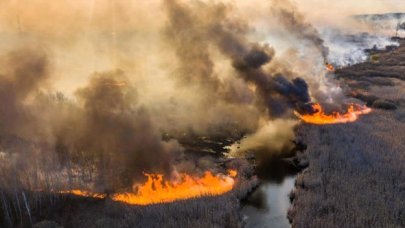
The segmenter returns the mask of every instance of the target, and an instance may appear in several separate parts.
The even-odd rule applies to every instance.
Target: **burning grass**
[[[155,175],[147,174],[148,180],[144,185],[136,186],[137,191],[133,193],[128,193],[116,194],[111,198],[114,200],[124,202],[130,204],[144,205],[156,203],[168,202],[172,202],[176,200],[193,198],[207,195],[211,196],[223,194],[233,189],[235,181],[231,176],[219,175],[215,175],[208,171],[200,178],[196,178],[186,174],[180,174],[180,182],[174,183],[163,180],[163,175]]]
[[[301,114],[295,111],[295,115],[303,121],[307,123],[320,125],[329,124],[335,124],[353,122],[357,120],[360,115],[371,113],[371,109],[365,106],[358,105],[354,104],[349,105],[347,112],[342,114],[337,112],[333,112],[330,114],[325,113],[321,105],[317,103],[313,104],[313,108],[315,112],[311,114]]]
[[[199,183],[206,178],[219,178],[220,183],[233,180],[232,189],[222,194],[214,195],[204,194],[198,197],[189,198],[184,200],[176,200],[170,203],[156,203],[145,205],[136,205],[114,200],[114,194],[99,194],[88,191],[71,190],[62,192],[50,191],[30,191],[14,188],[0,189],[0,227],[30,227],[50,223],[60,224],[66,227],[167,227],[242,227],[239,211],[239,200],[247,195],[258,183],[257,179],[253,177],[253,169],[245,159],[233,159],[223,165],[229,170],[227,174],[206,174],[200,177],[190,176],[194,181]],[[158,197],[162,193],[154,192],[152,197]],[[152,175],[151,179],[156,182],[156,175]]]
[[[164,180],[164,175],[160,174],[145,174],[147,181],[143,184],[137,184],[133,186],[134,190],[133,192],[116,193],[110,197],[112,200],[134,205],[144,205],[173,202],[173,201],[200,197],[205,196],[214,196],[223,194],[232,190],[236,180],[234,179],[237,174],[237,170],[229,170],[229,175],[218,174],[216,175],[209,171],[206,171],[202,177],[195,177],[185,173],[179,174],[179,178],[174,181],[170,181]],[[75,189],[77,190],[61,191],[57,193],[70,194],[87,197],[98,198],[106,198],[107,194],[96,193]]]

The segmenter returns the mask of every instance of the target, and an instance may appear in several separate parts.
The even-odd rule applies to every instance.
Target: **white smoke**
[[[366,61],[368,57],[366,50],[369,49],[383,50],[388,46],[397,46],[400,44],[398,42],[394,41],[389,37],[384,35],[371,35],[367,33],[350,34],[346,34],[336,30],[332,30],[323,30],[322,35],[326,44],[329,48],[330,52],[328,57],[328,61],[337,67],[341,67],[355,64]]]

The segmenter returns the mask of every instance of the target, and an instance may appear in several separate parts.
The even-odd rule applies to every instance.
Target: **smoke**
[[[32,48],[22,48],[13,51],[1,57],[1,66],[2,70],[0,74],[0,111],[0,134],[2,135],[6,133],[16,135],[20,135],[24,137],[32,137],[33,135],[29,133],[29,129],[32,127],[31,123],[34,117],[24,105],[37,92],[44,87],[45,83],[49,78],[49,63],[46,55],[43,50]]]
[[[344,32],[335,30],[326,30],[322,32],[327,44],[331,51],[328,59],[330,63],[337,67],[342,67],[359,63],[366,61],[369,57],[365,50],[369,49],[384,50],[388,46],[397,46],[400,44],[397,42],[392,40],[388,37],[381,35],[372,35],[368,33],[348,34]]]
[[[263,105],[267,114],[271,117],[279,117],[283,115],[292,108],[304,107],[310,100],[307,83],[301,78],[297,77],[290,80],[280,73],[266,71],[263,67],[273,59],[275,53],[274,49],[268,46],[250,42],[246,39],[247,33],[246,24],[234,18],[227,17],[229,9],[225,4],[216,4],[210,5],[202,3],[198,3],[198,10],[183,6],[175,1],[166,1],[167,7],[169,14],[177,16],[170,21],[182,21],[178,26],[181,28],[185,27],[184,23],[188,23],[186,27],[191,28],[195,27],[202,28],[201,33],[197,36],[204,40],[204,45],[207,46],[208,42],[218,48],[218,51],[231,61],[232,66],[237,75],[247,83],[254,85],[258,97]],[[205,17],[194,17],[195,19],[191,24],[185,15],[198,15],[199,12]],[[178,14],[186,18],[177,18]],[[203,52],[202,56],[206,56],[207,52]],[[203,18],[210,18],[204,21]],[[204,75],[206,78],[210,75]],[[206,46],[201,48],[206,49]]]
[[[197,86],[204,87],[202,89],[212,92],[219,90],[220,84],[219,78],[214,75],[214,62],[210,56],[209,47],[209,43],[206,37],[204,28],[205,24],[204,21],[197,21],[197,15],[188,13],[184,6],[183,7],[170,1],[165,1],[168,13],[169,23],[165,29],[169,45],[173,45],[177,57],[179,61],[179,65],[175,74],[175,80],[186,84],[186,86]],[[215,20],[215,18],[210,18],[206,20]]]
[[[165,47],[175,55],[171,62],[176,62],[174,70],[169,73],[169,77],[175,82],[173,96],[169,101],[160,103],[158,107],[153,105],[154,112],[165,113],[164,119],[158,120],[164,130],[170,132],[181,133],[185,131],[193,133],[219,135],[224,134],[229,134],[237,129],[242,132],[250,131],[256,128],[259,113],[252,103],[255,98],[254,94],[242,80],[236,80],[228,75],[229,68],[224,64],[217,63],[224,60],[218,57],[212,47],[212,40],[209,33],[209,28],[223,16],[212,14],[206,10],[201,12],[191,10],[194,7],[207,5],[198,1],[191,4],[179,4],[174,1],[165,1],[164,4],[168,19],[163,31],[163,38],[165,42]],[[206,13],[211,14],[208,18]]]
[[[390,12],[392,13],[376,14],[367,14],[353,15],[353,19],[366,26],[368,26],[374,29],[375,30],[380,30],[380,33],[388,33],[392,35],[400,35],[401,25],[405,20],[405,13],[398,13]]]
[[[186,1],[177,0],[123,1],[79,1],[74,4],[66,0],[51,2],[43,0],[14,1],[8,0],[0,2],[1,52],[6,54],[0,58],[0,158],[3,168],[2,183],[15,183],[31,189],[73,186],[84,186],[102,191],[113,191],[130,186],[133,181],[139,181],[143,172],[157,172],[174,176],[178,167],[211,167],[209,159],[199,162],[181,161],[182,147],[174,140],[162,140],[162,135],[177,136],[198,134],[214,136],[250,134],[241,144],[243,151],[258,149],[274,153],[288,147],[293,134],[292,111],[311,112],[310,102],[337,103],[344,99],[342,91],[332,77],[325,76],[324,62],[330,62],[342,66],[364,60],[364,53],[360,51],[364,46],[347,38],[357,27],[358,23],[340,19],[348,16],[322,8],[323,20],[304,4],[311,0],[297,1],[297,6],[285,1]],[[334,22],[339,22],[336,34],[323,29],[332,26]],[[360,39],[368,45],[379,38],[365,36]],[[367,26],[360,26],[370,33],[374,31]],[[377,45],[383,46],[385,41],[381,39]],[[358,9],[349,13],[361,13]]]
[[[77,95],[80,103],[84,109],[81,127],[77,133],[77,137],[73,143],[76,150],[88,153],[96,156],[98,168],[103,186],[109,184],[115,187],[120,183],[126,186],[130,185],[134,179],[142,176],[142,172],[162,173],[168,176],[174,171],[172,166],[176,155],[178,156],[182,149],[176,141],[162,142],[161,135],[152,122],[147,111],[143,107],[138,107],[137,102],[136,91],[130,84],[122,71],[114,71],[116,72],[95,73],[87,86],[78,90]]]
[[[99,42],[94,47],[103,54],[107,42],[113,49],[106,52],[113,56],[106,62],[106,56],[100,56],[100,63],[106,63],[105,68],[120,66],[125,70],[103,71],[94,73],[78,86],[70,83],[67,93],[54,91],[53,85],[70,77],[78,60],[71,61],[66,50],[73,49],[85,53],[84,58],[89,60],[86,51],[88,40],[82,40],[79,35],[85,28],[85,24],[75,22],[59,35],[56,26],[38,17],[32,28],[27,31],[27,12],[20,7],[18,13],[22,19],[19,30],[30,34],[26,40],[20,37],[11,43],[11,48],[27,43],[35,47],[45,45],[39,38],[44,36],[49,43],[44,50],[32,50],[25,48],[12,52],[1,61],[4,69],[0,83],[2,91],[1,135],[6,167],[3,183],[10,183],[10,178],[14,176],[18,183],[13,183],[30,189],[84,187],[100,191],[114,191],[131,186],[134,181],[139,181],[143,176],[143,172],[162,173],[170,176],[176,173],[176,167],[184,166],[179,159],[183,149],[175,140],[167,141],[162,140],[162,132],[178,134],[183,132],[216,134],[233,132],[237,129],[243,132],[254,132],[262,119],[288,117],[293,109],[303,109],[310,100],[307,84],[303,79],[286,70],[275,70],[268,65],[275,59],[275,48],[248,39],[250,29],[247,22],[231,16],[231,6],[224,4],[193,3],[184,4],[169,0],[164,4],[168,20],[155,30],[143,26],[139,29],[161,37],[148,49],[136,49],[152,62],[145,61],[147,67],[158,68],[154,86],[145,86],[145,81],[153,74],[125,62],[132,57],[126,47],[133,41],[135,48],[151,42],[129,31],[126,26],[115,22],[118,13],[103,11],[98,15],[93,15],[93,19],[101,15],[111,16],[110,27],[98,21],[94,27],[100,30],[87,33],[87,39]],[[170,59],[173,65],[164,70],[150,63],[167,64]],[[121,4],[116,4],[114,10],[127,12]],[[70,44],[65,44],[64,35],[73,39]],[[66,21],[61,17],[57,17],[55,24]],[[112,37],[105,35],[110,28],[113,32]],[[166,94],[158,93],[169,85]],[[132,20],[127,26],[139,26]],[[75,10],[85,20],[80,9]],[[6,3],[13,9],[17,5]],[[42,1],[45,6],[45,12],[49,6]],[[175,81],[173,86],[167,81]],[[210,162],[202,162],[205,167]]]
[[[269,45],[251,41],[247,38],[249,34],[249,27],[243,20],[230,16],[231,6],[224,4],[208,4],[201,2],[194,4],[185,4],[179,1],[167,0],[165,2],[169,17],[169,25],[166,29],[170,43],[175,41],[174,45],[177,57],[180,61],[179,73],[183,77],[176,77],[181,81],[186,80],[186,84],[198,85],[199,89],[206,91],[208,97],[215,92],[215,99],[206,98],[214,105],[219,101],[225,102],[229,104],[239,105],[240,109],[244,110],[244,96],[239,95],[242,91],[229,90],[227,83],[237,80],[242,80],[250,91],[255,95],[255,104],[261,112],[264,119],[273,119],[289,117],[294,109],[303,112],[312,112],[312,107],[308,104],[311,100],[306,81],[287,69],[277,61],[273,61],[275,57],[275,50]],[[269,154],[278,153],[292,148],[293,128],[296,122],[288,120],[276,120],[274,121],[266,121],[266,125],[258,129],[256,133],[248,136],[241,143],[241,150],[232,151],[232,155],[244,155],[247,150],[254,150]],[[231,68],[227,70],[226,80],[212,80],[212,76],[217,76],[214,71],[213,63],[218,61],[218,58],[224,58]],[[279,127],[283,125],[283,130]]]
[[[282,24],[292,35],[296,36],[299,40],[303,40],[308,42],[314,46],[318,50],[322,56],[325,62],[327,62],[329,51],[328,47],[325,44],[318,31],[311,23],[307,22],[304,15],[298,11],[297,7],[293,5],[290,1],[276,0],[272,0],[271,12]]]
[[[0,138],[5,162],[2,186],[14,183],[26,188],[39,189],[46,187],[65,187],[84,186],[103,191],[111,191],[130,186],[142,177],[144,172],[162,173],[169,176],[175,172],[174,159],[181,156],[182,148],[175,140],[163,141],[160,133],[152,121],[148,112],[137,102],[137,92],[123,72],[119,70],[94,74],[88,84],[76,92],[77,102],[68,101],[61,93],[54,95],[41,90],[44,86],[45,81],[50,79],[49,65],[46,54],[40,50],[22,49],[7,54],[0,63],[8,69],[3,72],[0,79],[2,112],[0,114],[1,127]],[[8,183],[10,177],[15,177],[14,181]]]
[[[314,0],[300,1],[295,4],[291,1],[280,1],[276,0],[272,1],[271,10],[272,14],[282,26],[278,29],[284,30],[283,34],[287,33],[294,37],[292,47],[297,49],[299,56],[292,61],[288,60],[285,62],[292,62],[300,67],[309,68],[315,66],[314,70],[305,72],[303,76],[308,83],[311,92],[312,100],[320,103],[329,111],[338,111],[344,107],[348,99],[345,95],[345,88],[335,79],[333,74],[325,71],[324,63],[331,63],[337,68],[362,62],[367,61],[369,57],[366,49],[385,49],[386,46],[397,46],[398,43],[390,39],[395,31],[390,20],[378,20],[380,26],[373,26],[369,23],[363,22],[372,18],[386,18],[395,17],[399,18],[401,14],[388,14],[369,16],[353,16],[361,12],[367,12],[366,4],[348,3],[336,3],[325,1]],[[335,9],[344,7],[342,6],[347,5],[347,9],[343,9],[339,11]],[[313,8],[309,7],[317,5],[317,10],[315,14]],[[318,57],[314,51],[321,55]],[[296,70],[293,65],[292,70]],[[303,69],[297,71],[307,71]],[[379,6],[380,10],[384,7]]]
[[[254,152],[256,152],[256,155],[260,158],[265,158],[275,154],[279,154],[283,152],[290,151],[293,147],[293,141],[295,136],[294,129],[298,122],[291,120],[276,120],[265,123],[265,125],[258,129],[258,131],[253,134],[249,135],[238,143],[236,143],[230,146],[230,156],[239,156]]]
[[[50,65],[45,50],[37,48],[27,47],[23,48],[19,48],[4,55],[0,58],[1,71],[0,76],[0,103],[1,107],[0,116],[0,150],[2,155],[1,166],[2,177],[0,182],[2,187],[13,184],[22,180],[17,177],[35,171],[29,167],[36,167],[34,159],[38,154],[36,148],[32,145],[40,141],[46,135],[39,116],[34,114],[35,110],[33,103],[37,95],[46,85],[50,77]],[[24,143],[27,139],[31,143]],[[27,177],[27,181],[34,180]]]

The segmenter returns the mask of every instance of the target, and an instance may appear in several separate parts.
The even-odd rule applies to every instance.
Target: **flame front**
[[[311,114],[306,114],[302,115],[297,112],[294,112],[296,116],[297,116],[303,121],[308,123],[321,125],[326,124],[333,124],[353,122],[357,120],[359,115],[366,114],[371,112],[371,109],[367,107],[358,105],[351,104],[349,107],[347,112],[343,114],[337,113],[339,112],[334,112],[330,114],[326,114],[320,104],[317,103],[312,105],[315,111],[315,113]]]
[[[95,198],[99,198],[102,199],[106,197],[108,195],[100,193],[95,193],[88,191],[84,190],[74,189],[75,190],[70,190],[60,191],[57,193],[64,194],[71,194],[79,196]]]
[[[229,191],[233,188],[235,181],[232,177],[237,175],[236,170],[231,170],[229,176],[221,175],[214,175],[210,172],[205,172],[204,176],[200,178],[196,178],[186,174],[180,174],[180,181],[177,183],[173,183],[163,180],[163,175],[157,174],[146,174],[148,179],[146,183],[140,186],[135,186],[137,190],[132,193],[126,193],[116,194],[111,198],[114,200],[124,202],[130,204],[146,205],[155,203],[170,202],[181,199],[186,199],[204,196],[220,195]]]
[[[145,174],[147,181],[141,185],[134,185],[134,192],[117,193],[110,196],[112,200],[137,205],[144,205],[160,203],[171,202],[178,200],[194,198],[204,196],[209,196],[220,195],[232,190],[235,183],[235,178],[237,175],[237,170],[229,170],[229,175],[225,175],[221,174],[215,175],[208,171],[206,171],[202,177],[194,177],[187,174],[180,174],[179,181],[174,183],[164,180],[164,176],[161,174]],[[105,194],[101,194],[80,190],[71,190],[67,191],[59,191],[59,193],[66,194],[72,194],[80,196],[98,198],[104,198],[108,196]]]

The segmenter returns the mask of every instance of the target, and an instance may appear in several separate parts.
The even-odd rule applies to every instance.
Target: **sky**
[[[326,0],[295,0],[296,3],[299,9],[305,13],[311,16],[326,16],[330,13],[335,14],[342,14],[346,15],[355,14],[369,14],[376,13],[399,12],[405,12],[405,0],[338,0],[334,1]]]

